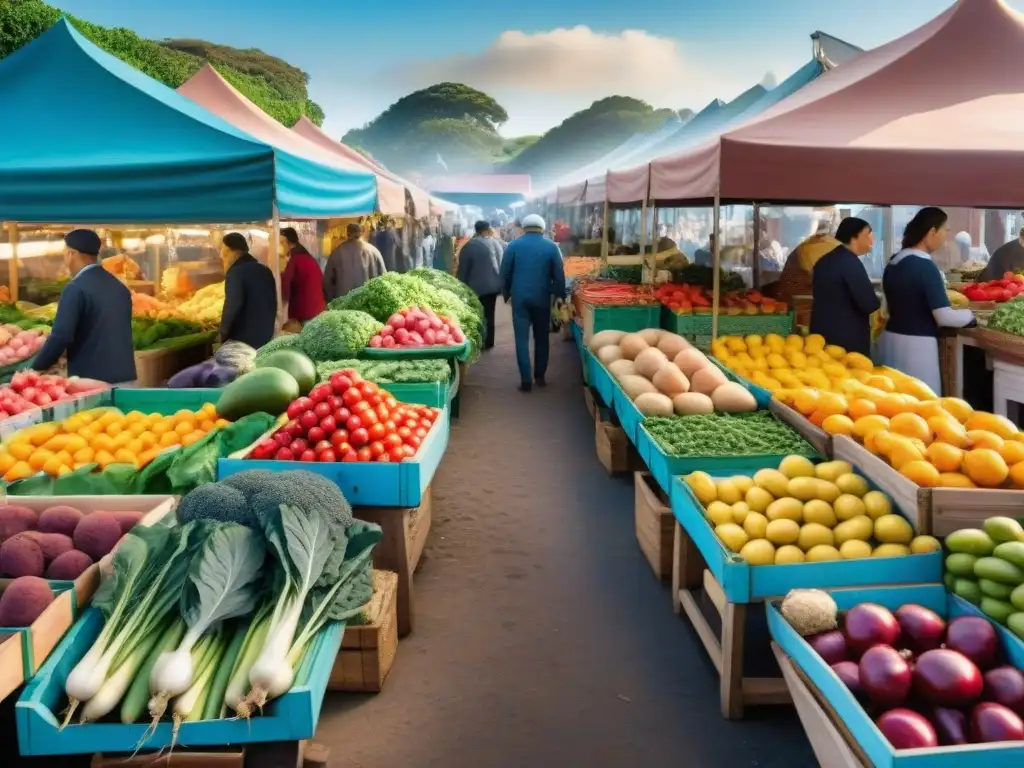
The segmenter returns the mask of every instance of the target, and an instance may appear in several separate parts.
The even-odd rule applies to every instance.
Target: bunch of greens
[[[316,367],[319,381],[327,381],[334,372],[347,369],[354,369],[364,378],[380,385],[449,381],[451,374],[451,368],[447,360],[424,358],[406,360],[370,360],[348,359],[318,363]]]
[[[988,321],[987,328],[1018,336],[1024,336],[1024,299],[1018,298],[998,305]]]
[[[429,268],[418,268],[407,273],[437,288],[449,291],[454,294],[474,312],[478,324],[482,324],[484,320],[483,306],[475,292],[464,283],[445,271]]]
[[[382,329],[383,324],[366,312],[357,310],[330,310],[322,313],[308,322],[299,334],[302,351],[314,361],[332,360],[356,355],[366,347],[372,337]]]
[[[174,318],[158,319],[140,317],[131,319],[133,347],[138,350],[145,350],[153,347],[163,340],[201,333],[203,329],[199,324],[186,320]]]
[[[701,415],[647,418],[642,425],[666,455],[681,457],[714,457],[776,455],[815,455],[815,450],[791,427],[778,419],[769,410],[736,414],[716,413]]]

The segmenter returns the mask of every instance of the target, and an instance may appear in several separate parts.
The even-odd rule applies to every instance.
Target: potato
[[[713,365],[698,370],[690,377],[691,391],[693,391],[710,396],[718,387],[728,382],[728,379],[720,369]]]
[[[659,369],[668,362],[666,356],[659,350],[655,347],[649,347],[636,356],[634,363],[637,374],[643,376],[648,379],[652,379]]]
[[[677,395],[672,399],[673,406],[676,414],[681,415],[695,415],[708,414],[714,412],[714,405],[710,397],[701,393],[691,392]]]
[[[596,356],[600,362],[606,366],[615,361],[622,359],[623,355],[622,351],[617,345],[608,345],[599,349]]]
[[[652,382],[659,391],[670,398],[689,391],[690,385],[689,381],[679,368],[674,363],[666,362],[657,372],[652,379]]]
[[[719,386],[713,391],[711,398],[716,411],[727,413],[736,413],[751,412],[757,410],[757,404],[753,395],[743,386],[735,382],[727,382]]]
[[[638,334],[649,346],[657,346],[662,336],[665,332],[660,329],[651,328],[639,331]]]
[[[602,348],[608,346],[617,346],[623,337],[627,335],[626,332],[617,330],[605,330],[593,335],[587,345],[588,349],[595,354]]]
[[[643,351],[651,346],[638,334],[628,334],[621,339],[619,346],[623,354],[623,359],[634,360]]]
[[[644,377],[636,375],[622,376],[619,382],[621,386],[631,401],[635,401],[640,395],[648,393],[656,393],[657,391],[654,385]]]
[[[666,396],[660,393],[645,393],[636,398],[634,403],[638,410],[646,416],[673,416],[673,405],[671,400]]]
[[[623,359],[619,359],[611,363],[607,366],[609,371],[615,379],[620,379],[625,376],[636,375],[635,365],[633,361]]]
[[[690,342],[680,335],[669,332],[664,332],[658,342],[657,346],[666,356],[669,360],[673,360],[679,353],[693,347]]]
[[[679,353],[674,359],[674,363],[678,366],[685,376],[692,381],[694,374],[701,369],[712,365],[705,355],[699,350],[691,348]]]

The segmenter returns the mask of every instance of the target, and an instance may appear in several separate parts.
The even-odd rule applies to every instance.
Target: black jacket
[[[870,315],[880,308],[880,302],[864,266],[855,254],[844,246],[839,246],[821,258],[813,267],[813,302],[810,329],[812,333],[824,336],[828,344],[838,345],[848,351],[870,356],[871,336]]]
[[[132,304],[130,290],[113,275],[98,265],[81,271],[65,288],[61,295],[51,334],[38,353],[33,364],[36,369],[45,370],[53,366],[66,351],[69,375],[90,378],[112,383],[133,382],[136,378],[131,326]]]
[[[274,335],[277,312],[277,289],[272,271],[249,254],[244,254],[228,269],[225,279],[225,300],[220,329],[220,341],[225,342],[231,340],[243,342],[257,349],[269,341]]]

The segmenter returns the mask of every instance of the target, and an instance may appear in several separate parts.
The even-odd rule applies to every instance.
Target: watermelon
[[[316,383],[317,379],[315,365],[311,359],[300,351],[289,349],[281,349],[274,352],[257,362],[256,368],[276,368],[287,372],[295,379],[299,386],[300,396],[304,396],[308,394]]]

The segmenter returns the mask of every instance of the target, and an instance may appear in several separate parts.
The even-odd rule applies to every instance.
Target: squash
[[[636,373],[649,379],[653,379],[654,376],[662,366],[666,364],[668,360],[664,354],[655,347],[649,347],[638,354],[634,361]]]
[[[646,416],[672,416],[674,412],[671,399],[660,393],[645,393],[636,398],[634,404],[641,413]]]
[[[666,356],[670,360],[674,360],[675,357],[684,350],[692,348],[692,344],[683,337],[677,334],[669,332],[664,332],[658,342],[657,346]]]
[[[690,382],[677,366],[673,363],[667,361],[657,372],[652,379],[652,382],[659,391],[671,398],[679,394],[688,392],[690,387]]]
[[[657,391],[653,384],[644,377],[636,375],[626,375],[619,379],[620,385],[631,401],[635,401],[640,395],[648,393],[656,393]]]
[[[650,328],[637,332],[640,337],[650,346],[657,346],[662,336],[665,332],[662,329]]]
[[[639,334],[634,333],[625,335],[620,341],[619,346],[625,359],[634,360],[640,353],[651,346],[639,335]]]
[[[728,382],[728,379],[720,369],[713,365],[709,365],[696,371],[692,377],[690,377],[691,391],[693,391],[710,396],[718,387]]]
[[[616,345],[606,345],[597,351],[596,356],[600,362],[606,366],[615,361],[622,359],[623,354],[620,348]]]
[[[715,410],[724,413],[743,413],[757,410],[757,403],[750,391],[737,382],[727,382],[716,388],[711,396]]]
[[[614,378],[620,379],[624,376],[631,375],[636,375],[634,362],[626,359],[618,359],[609,364],[607,368]]]
[[[674,362],[692,383],[693,376],[699,370],[711,365],[710,361],[701,351],[694,348],[690,348],[681,352],[674,358]]]
[[[714,405],[710,397],[701,393],[691,392],[677,395],[671,400],[676,414],[684,416],[689,415],[696,415],[709,414],[714,411]]]
[[[613,345],[618,345],[622,338],[628,334],[624,331],[614,330],[604,330],[593,335],[587,345],[588,349],[595,354],[603,347]]]

